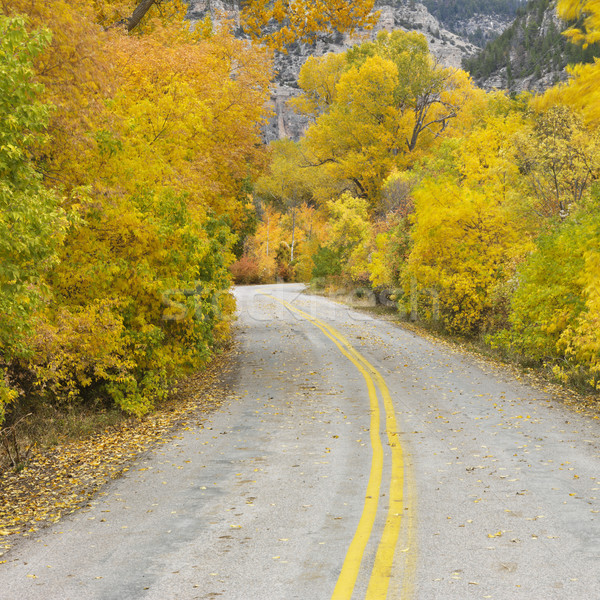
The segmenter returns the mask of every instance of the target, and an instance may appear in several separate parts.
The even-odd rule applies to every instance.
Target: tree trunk
[[[268,215],[267,218],[267,233],[266,252],[266,256],[269,257],[269,252],[270,232],[270,215]]]
[[[290,263],[292,263],[294,259],[294,255],[295,235],[295,229],[296,213],[296,209],[297,208],[293,207],[292,212],[292,231],[291,250]]]
[[[133,12],[132,16],[124,22],[128,32],[132,31],[140,22],[146,14],[151,7],[155,4],[156,0],[141,0]]]

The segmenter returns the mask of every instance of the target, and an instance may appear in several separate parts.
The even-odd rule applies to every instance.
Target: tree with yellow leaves
[[[368,272],[368,259],[372,230],[368,215],[368,204],[364,198],[356,197],[346,192],[338,198],[327,203],[326,208],[329,215],[329,221],[327,247],[340,257],[345,273],[355,280],[366,279]]]
[[[283,139],[271,143],[271,163],[268,171],[256,182],[256,192],[257,196],[277,207],[289,216],[291,221],[291,237],[289,241],[290,255],[290,263],[294,263],[296,242],[296,221],[298,209],[302,204],[310,200],[312,196],[310,184],[308,178],[309,174],[305,166],[301,150],[298,144],[288,139]]]
[[[330,197],[335,195],[335,186],[340,184],[352,193],[368,199],[374,206],[378,201],[382,182],[394,168],[409,165],[417,159],[420,151],[428,148],[445,133],[449,125],[469,99],[474,89],[466,74],[460,71],[442,68],[430,56],[425,38],[418,33],[381,32],[375,41],[358,46],[346,52],[346,67],[340,75],[341,65],[330,57],[322,58],[323,67],[318,69],[314,63],[309,63],[307,76],[299,79],[308,83],[307,93],[295,104],[302,109],[315,111],[316,120],[309,128],[303,142],[309,163],[327,173],[330,183]],[[335,93],[331,91],[335,82]]]
[[[358,28],[371,28],[377,21],[379,15],[372,12],[375,0],[360,0],[356,1],[342,0],[274,0],[246,0],[241,7],[241,22],[244,29],[254,40],[259,40],[277,50],[284,50],[287,45],[293,42],[311,42],[321,33],[351,32]],[[174,14],[185,15],[187,4],[179,0],[94,0],[99,21],[105,26],[121,26],[130,32],[140,27],[144,28],[150,18],[154,15],[171,18]]]
[[[600,41],[600,3],[596,0],[559,0],[557,7],[559,16],[567,21],[579,19],[582,21],[581,27],[574,27],[567,31],[566,35],[576,43],[580,42],[586,45]]]
[[[374,0],[248,0],[243,3],[241,16],[242,26],[254,39],[260,39],[272,47],[282,51],[286,45],[296,41],[305,42],[313,41],[318,33],[349,32],[361,27],[368,28],[374,25],[378,18],[378,13],[372,13]]]
[[[551,88],[533,103],[537,109],[548,109],[557,104],[565,104],[580,112],[586,125],[596,128],[600,127],[600,107],[598,82],[600,78],[600,61],[597,57],[592,64],[579,64],[568,68],[569,78],[567,82]],[[582,23],[581,27],[570,28],[566,33],[574,43],[581,43],[585,46],[600,40],[600,7],[597,0],[560,0],[557,6],[559,15],[565,19],[579,19]]]
[[[525,177],[527,194],[531,199],[530,207],[544,221],[559,217],[563,219],[580,203],[585,193],[600,173],[600,136],[584,127],[581,116],[568,107],[557,105],[535,115],[532,125],[524,127],[515,136],[516,156],[521,172]]]
[[[52,3],[18,0],[2,6],[3,13],[26,12],[30,29],[45,25],[52,33],[52,43],[33,59],[32,78],[43,85],[40,98],[53,109],[45,112],[47,136],[29,136],[28,153],[43,179],[30,178],[30,185],[59,190],[64,211],[70,216],[63,241],[57,234],[46,247],[53,250],[55,262],[39,259],[45,290],[29,319],[33,325],[26,341],[31,353],[19,363],[10,362],[9,368],[20,370],[32,381],[38,401],[75,403],[100,397],[131,413],[141,415],[165,395],[170,380],[207,362],[214,346],[226,338],[232,300],[228,294],[233,230],[247,214],[247,181],[256,176],[265,161],[260,142],[260,126],[265,116],[271,75],[270,55],[264,48],[235,38],[226,27],[214,31],[192,30],[182,10],[148,12],[133,34],[120,27],[99,27],[102,13],[111,21],[117,8],[127,14],[129,2],[58,0]],[[11,348],[2,347],[2,360],[11,362]],[[39,242],[45,239],[44,228],[39,228]],[[55,197],[46,191],[45,200]]]
[[[425,178],[414,192],[415,204],[414,224],[411,234],[413,243],[404,273],[405,300],[402,309],[411,311],[417,295],[420,315],[425,320],[439,318],[443,326],[451,332],[470,335],[489,329],[494,321],[503,321],[507,315],[502,314],[508,291],[504,289],[514,275],[516,266],[532,247],[524,221],[519,220],[520,197],[516,185],[519,175],[518,168],[512,157],[514,135],[522,125],[522,117],[507,100],[499,102],[492,96],[486,120],[469,137],[450,144],[448,154],[441,153],[442,164],[433,162],[433,175]]]
[[[313,119],[328,111],[336,99],[336,88],[341,76],[347,67],[346,55],[342,53],[329,53],[321,57],[309,56],[300,71],[298,78],[298,84],[302,91],[302,95],[291,99],[290,104],[296,111]]]

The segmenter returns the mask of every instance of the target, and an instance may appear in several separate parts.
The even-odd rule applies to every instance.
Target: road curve
[[[558,600],[600,600],[600,421],[564,406],[547,393],[518,382],[509,372],[424,339],[392,323],[370,317],[323,298],[303,294],[301,285],[238,287],[240,351],[228,401],[203,424],[178,433],[172,441],[143,456],[125,476],[107,486],[91,505],[17,545],[0,567],[1,600],[272,599],[466,600],[472,598]]]

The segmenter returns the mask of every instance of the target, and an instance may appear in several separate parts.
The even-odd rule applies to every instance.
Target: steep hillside
[[[557,17],[555,0],[531,0],[526,7],[519,8],[515,22],[499,37],[490,43],[479,53],[473,57],[464,59],[464,68],[471,73],[477,83],[485,88],[501,88],[516,92],[528,90],[542,91],[566,77],[565,67],[572,63],[591,62],[595,56],[600,56],[600,47],[596,44],[585,49],[570,43],[561,33],[571,26]]]
[[[432,15],[436,17],[445,28],[480,47],[497,37],[513,22],[519,8],[525,4],[526,0],[423,0],[423,3]]]
[[[299,138],[307,124],[304,118],[300,117],[287,107],[287,101],[298,93],[297,77],[302,66],[310,55],[320,56],[330,52],[342,52],[366,37],[372,37],[382,30],[392,30],[399,29],[407,31],[415,30],[424,34],[428,40],[431,51],[441,63],[447,66],[460,67],[465,57],[473,56],[479,48],[462,37],[444,28],[438,19],[431,14],[423,4],[409,0],[377,0],[376,7],[381,15],[376,27],[370,32],[359,31],[354,36],[338,34],[326,36],[321,35],[315,44],[297,43],[289,45],[286,53],[276,53],[276,77],[272,100],[275,114],[265,131],[265,137],[267,141],[284,137]],[[189,0],[188,18],[192,20],[202,19],[208,14],[215,18],[224,13],[239,24],[240,0]],[[239,34],[244,35],[240,28]]]

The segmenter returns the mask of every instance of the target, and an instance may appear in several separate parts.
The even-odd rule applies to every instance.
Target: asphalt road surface
[[[237,288],[240,350],[228,401],[200,426],[180,432],[172,441],[144,455],[125,476],[105,487],[89,508],[85,508],[18,545],[0,566],[1,600],[153,600],[224,599],[239,600],[322,599],[519,600],[600,600],[600,421],[568,408],[545,392],[521,384],[510,372],[329,300],[304,294],[300,285]]]

